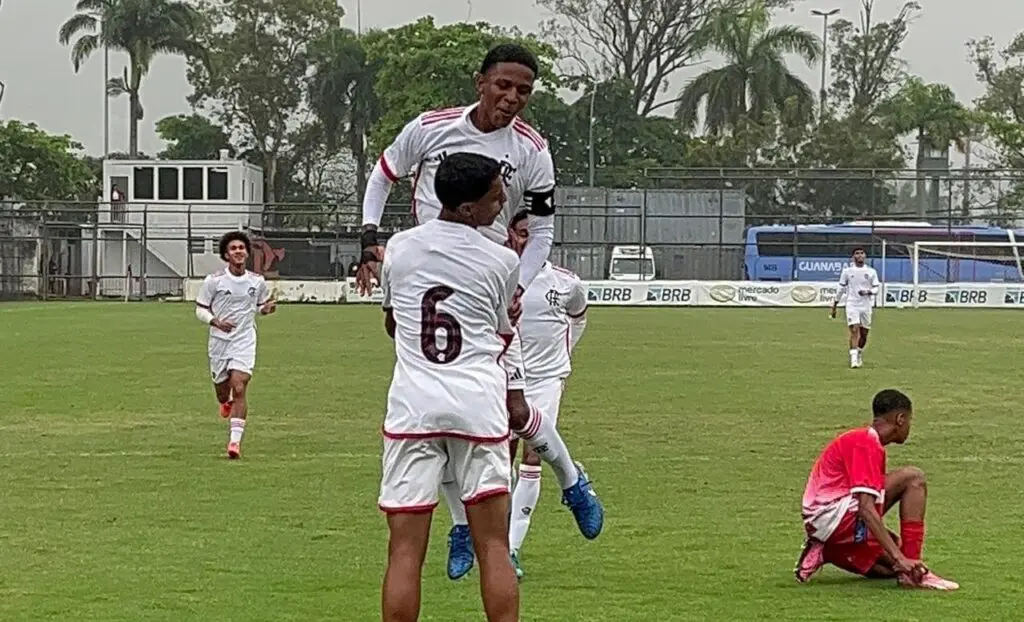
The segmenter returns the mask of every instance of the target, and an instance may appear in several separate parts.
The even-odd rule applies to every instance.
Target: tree
[[[141,101],[141,82],[148,72],[153,58],[159,54],[178,54],[195,59],[204,59],[203,49],[196,43],[194,36],[199,24],[199,16],[187,2],[168,0],[78,0],[74,13],[62,26],[59,32],[60,44],[67,45],[77,36],[71,50],[72,63],[77,73],[88,56],[104,47],[125,52],[130,59],[122,77],[112,79],[107,86],[109,95],[127,94],[129,98],[129,154],[138,154],[138,123],[144,117]]]
[[[920,141],[941,149],[947,148],[951,143],[963,149],[965,139],[971,133],[972,119],[970,113],[957,99],[955,94],[948,85],[936,83],[925,84],[920,78],[910,76],[893,96],[879,107],[881,121],[897,136],[914,133]]]
[[[83,148],[68,135],[50,135],[33,124],[24,124],[16,120],[0,123],[0,198],[28,201],[77,201],[94,180],[88,164],[75,153]]]
[[[374,90],[378,63],[371,63],[360,38],[348,29],[333,29],[312,45],[314,72],[308,83],[310,105],[316,114],[324,133],[327,153],[336,153],[340,144],[344,144],[352,155],[355,165],[357,197],[360,201],[365,190],[370,165],[365,142],[371,128],[381,116],[380,102]]]
[[[873,12],[874,0],[862,0],[862,7],[858,26],[846,19],[839,19],[831,27],[830,35],[834,51],[830,60],[834,77],[829,96],[829,101],[862,122],[873,121],[880,107],[905,77],[905,63],[898,55],[908,34],[910,25],[922,8],[915,2],[906,2],[895,18],[886,22],[875,22]]]
[[[761,119],[768,112],[794,111],[793,118],[783,120],[801,125],[811,122],[814,112],[814,96],[807,84],[787,68],[784,54],[795,54],[810,64],[816,63],[821,53],[821,46],[817,37],[809,32],[794,26],[771,27],[771,17],[764,4],[754,1],[740,13],[721,15],[710,28],[708,46],[727,58],[727,65],[701,74],[689,82],[679,95],[675,116],[687,130],[693,130],[697,126],[701,105],[705,104],[705,125],[710,132],[719,133],[735,125],[743,118]]]
[[[538,0],[538,4],[556,16],[544,24],[543,32],[556,46],[564,58],[573,64],[570,73],[587,76],[593,80],[622,79],[629,82],[632,108],[643,116],[675,103],[674,99],[662,100],[670,77],[675,73],[697,62],[706,48],[712,27],[720,14],[740,11],[746,0]]]
[[[266,172],[266,201],[271,204],[281,200],[293,172],[291,166],[315,149],[321,139],[320,132],[310,130],[315,123],[306,101],[306,79],[311,67],[310,43],[319,39],[339,22],[342,12],[333,0],[292,0],[286,3],[267,0],[201,0],[200,9],[207,20],[200,39],[208,51],[209,63],[191,62],[188,68],[188,78],[195,90],[188,101],[226,129]]]
[[[467,104],[477,100],[473,78],[488,50],[500,42],[517,41],[536,53],[541,64],[540,89],[551,88],[557,84],[552,68],[557,55],[554,48],[531,35],[523,35],[515,29],[507,30],[485,23],[459,23],[438,27],[430,16],[412,23],[388,30],[367,33],[364,38],[368,61],[378,68],[374,88],[382,114],[371,131],[372,152],[379,153],[398,133],[404,125],[425,110]]]
[[[162,118],[156,124],[157,135],[168,145],[166,149],[157,154],[157,158],[175,160],[218,160],[222,148],[233,152],[229,137],[223,128],[201,115],[194,113],[190,115],[175,115]]]
[[[975,65],[977,79],[985,88],[983,95],[975,101],[981,122],[985,125],[987,136],[993,141],[1000,165],[1018,169],[1024,168],[1024,33],[1020,33],[1003,49],[997,50],[994,40],[990,37],[969,41],[967,45],[971,62]]]

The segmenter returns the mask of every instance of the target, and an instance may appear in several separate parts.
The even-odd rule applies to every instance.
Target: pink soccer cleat
[[[942,578],[930,571],[928,571],[920,580],[916,581],[909,575],[905,574],[898,576],[898,584],[902,587],[912,589],[926,589],[944,591],[953,591],[959,589],[959,584]]]
[[[230,402],[220,404],[220,408],[219,410],[221,418],[227,418],[230,416],[232,407],[232,402],[228,401]]]
[[[825,565],[824,554],[825,545],[817,540],[807,539],[796,566],[795,573],[796,580],[800,583],[805,583],[817,572]]]
[[[235,442],[230,442],[227,448],[227,452],[229,459],[236,459],[240,458],[240,444]]]

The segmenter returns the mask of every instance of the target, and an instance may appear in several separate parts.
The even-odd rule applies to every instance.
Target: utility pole
[[[815,9],[811,11],[812,15],[823,18],[823,22],[821,72],[820,81],[819,104],[819,122],[823,119],[827,109],[827,76],[828,54],[828,24],[829,18],[839,13],[839,9],[833,9],[825,11]]]

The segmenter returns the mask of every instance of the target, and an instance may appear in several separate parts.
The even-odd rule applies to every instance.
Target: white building
[[[146,295],[180,294],[184,278],[206,275],[222,266],[216,247],[218,238],[228,230],[262,228],[264,178],[262,169],[246,162],[228,159],[225,151],[218,161],[108,160],[104,162],[103,192],[98,211],[97,248],[93,248],[93,225],[85,225],[91,231],[83,232],[83,267],[88,275],[95,261],[100,279],[99,292],[101,296],[124,296],[130,282],[132,295],[139,295],[145,287]]]

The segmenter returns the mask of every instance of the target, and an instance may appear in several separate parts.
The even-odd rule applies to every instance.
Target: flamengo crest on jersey
[[[434,176],[438,166],[448,153],[465,152],[480,154],[501,162],[507,197],[505,210],[490,228],[480,231],[494,242],[503,243],[507,238],[507,225],[511,217],[522,205],[525,194],[551,192],[555,184],[553,163],[546,141],[538,132],[517,117],[508,127],[486,133],[479,131],[468,118],[473,106],[424,113],[406,125],[381,157],[381,167],[392,181],[411,175],[414,195],[413,210],[418,224],[434,219],[440,212],[440,204],[434,192]]]
[[[568,377],[571,372],[570,337],[571,318],[583,315],[588,307],[586,290],[578,276],[571,272],[547,262],[522,297],[523,312],[520,322],[520,335],[523,346],[523,357],[527,378],[532,380]]]
[[[387,244],[381,271],[382,306],[394,315],[396,360],[384,428],[388,436],[450,436],[495,442],[508,436],[508,418],[506,406],[507,373],[499,360],[508,344],[498,334],[510,335],[513,329],[506,312],[519,280],[518,258],[512,250],[491,242],[470,226],[439,220],[434,220],[394,235]]]

